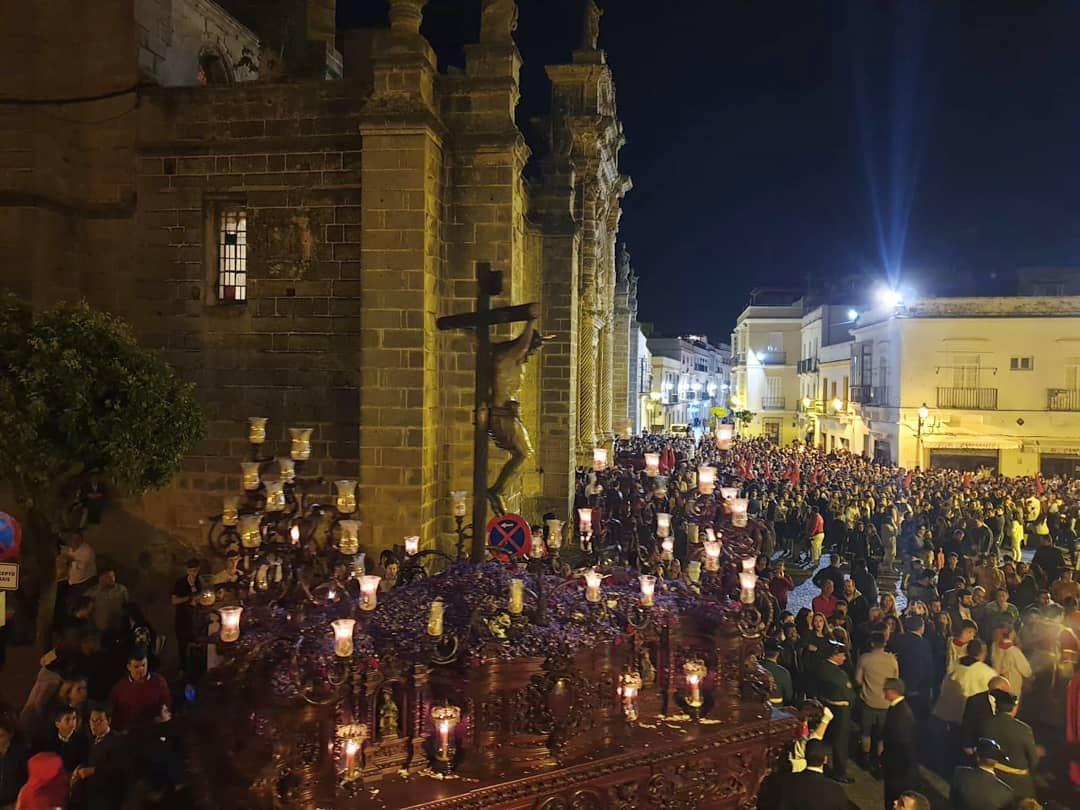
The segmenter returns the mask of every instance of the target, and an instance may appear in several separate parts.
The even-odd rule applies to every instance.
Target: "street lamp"
[[[917,467],[921,467],[922,457],[922,450],[921,437],[923,426],[929,415],[929,410],[925,402],[918,408],[917,437]]]
[[[840,413],[843,408],[843,401],[838,397],[833,399],[832,405],[835,412]]]
[[[802,400],[802,404],[804,411],[809,410],[811,405],[811,401],[809,397],[804,397]]]

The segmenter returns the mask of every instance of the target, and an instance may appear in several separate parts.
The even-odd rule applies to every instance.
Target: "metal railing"
[[[990,410],[997,410],[998,389],[994,388],[959,387],[937,387],[936,404],[938,408],[947,409]]]
[[[786,352],[780,351],[768,350],[756,353],[758,358],[762,365],[782,365],[786,364]]]
[[[883,386],[857,385],[850,388],[850,398],[852,402],[867,405],[883,405],[887,402],[888,394],[887,389]]]
[[[813,373],[818,371],[818,358],[807,358],[798,361],[797,368],[797,373]]]
[[[1067,389],[1047,389],[1047,410],[1052,411],[1080,411],[1080,389],[1075,390]]]
[[[786,399],[783,397],[762,397],[762,410],[785,410]]]

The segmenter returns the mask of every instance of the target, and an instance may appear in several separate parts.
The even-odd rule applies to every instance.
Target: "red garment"
[[[906,489],[910,489],[912,481],[913,476],[912,471],[908,470],[903,479],[903,487]]]
[[[776,599],[781,610],[786,610],[788,601],[788,593],[796,587],[790,575],[786,574],[782,577],[774,574],[770,579],[768,585],[769,590]]]
[[[1035,492],[1040,496],[1044,494],[1045,490],[1041,477],[1041,475],[1036,477],[1035,484]]]
[[[112,728],[117,731],[124,732],[137,728],[151,725],[160,712],[162,705],[172,708],[172,696],[166,681],[160,674],[152,673],[144,680],[136,682],[127,677],[115,684],[110,693],[110,701],[114,709]]]
[[[63,807],[67,805],[70,776],[64,769],[61,757],[54,752],[42,752],[31,757],[27,763],[28,777],[26,782],[19,792],[16,804],[16,810],[51,810],[58,807]]]
[[[1069,744],[1067,749],[1071,751],[1069,767],[1069,778],[1074,785],[1080,786],[1080,671],[1071,680],[1067,691],[1066,714],[1066,739]]]
[[[808,533],[810,537],[824,533],[824,525],[823,518],[820,513],[816,513],[811,515],[808,524],[810,528]]]
[[[800,483],[800,466],[798,460],[794,463],[792,472],[791,479],[792,484],[797,485]]]
[[[820,594],[812,600],[812,608],[814,612],[822,614],[828,618],[832,617],[835,611],[838,600],[836,597]]]

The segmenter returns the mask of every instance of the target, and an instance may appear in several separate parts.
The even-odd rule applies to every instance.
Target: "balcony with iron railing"
[[[798,361],[797,366],[797,373],[814,373],[818,371],[818,358],[806,358]]]
[[[733,355],[733,364],[737,366],[747,364],[748,355],[750,355],[751,362],[755,364],[766,365],[782,365],[786,364],[786,352],[766,349],[764,350],[752,350],[748,353],[742,352]]]
[[[1047,410],[1052,411],[1080,411],[1080,389],[1075,390],[1069,389],[1047,389]]]
[[[850,397],[851,401],[858,404],[867,405],[884,406],[887,401],[887,389],[882,386],[860,385],[855,385],[850,387]]]
[[[786,405],[786,399],[783,397],[762,397],[762,409],[766,411],[784,410]]]
[[[968,387],[937,387],[936,405],[939,409],[991,410],[997,410],[998,389],[994,388]]]

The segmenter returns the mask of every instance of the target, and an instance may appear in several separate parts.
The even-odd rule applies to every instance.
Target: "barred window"
[[[246,302],[247,294],[246,210],[237,208],[222,208],[219,213],[217,243],[217,299],[222,302]]]

